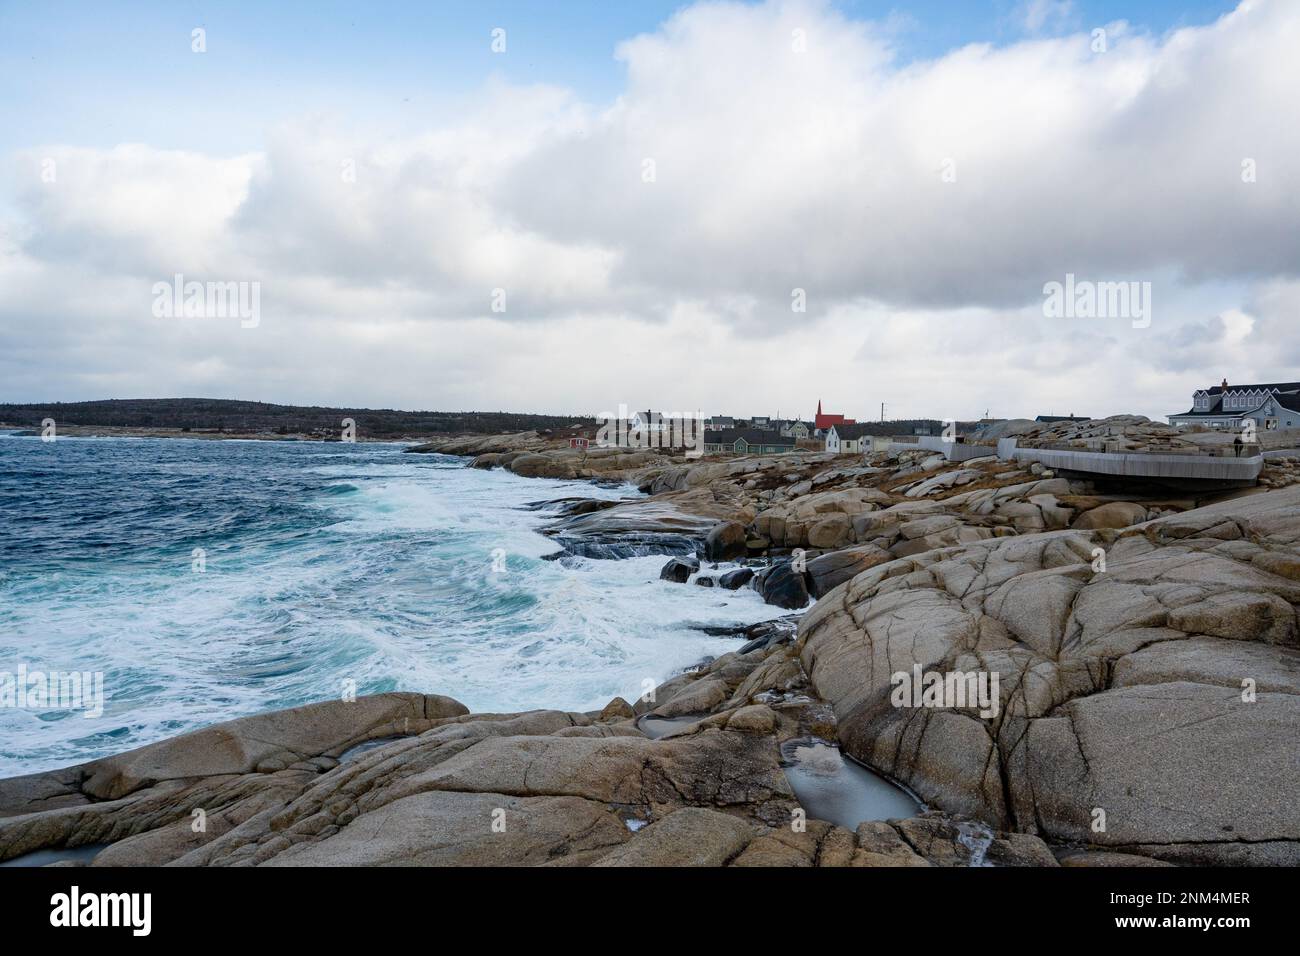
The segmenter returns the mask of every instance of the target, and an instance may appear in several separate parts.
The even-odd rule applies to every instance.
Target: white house
[[[863,424],[838,424],[832,424],[826,435],[825,451],[837,454],[857,453],[870,449],[870,442],[869,425]]]
[[[633,413],[628,420],[628,430],[636,429],[644,433],[657,433],[669,428],[669,420],[660,413],[647,411]]]
[[[1258,431],[1282,428],[1300,428],[1300,383],[1274,383],[1231,386],[1225,378],[1220,385],[1194,392],[1191,409],[1186,412],[1167,416],[1170,424],[1178,428],[1198,426],[1214,429],[1240,429],[1246,420],[1253,420]]]

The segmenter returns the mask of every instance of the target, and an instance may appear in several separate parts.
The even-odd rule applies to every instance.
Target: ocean
[[[234,717],[341,696],[352,685],[358,694],[403,690],[451,695],[475,711],[600,708],[614,696],[639,697],[647,680],[659,682],[702,659],[736,649],[736,639],[708,636],[696,626],[750,623],[782,615],[749,589],[731,592],[661,582],[662,557],[542,560],[558,548],[539,531],[555,514],[526,507],[532,502],[570,497],[635,498],[636,490],[470,469],[463,458],[405,454],[401,444],[58,437],[0,435],[0,675],[13,691],[19,673],[83,672],[103,674],[103,713],[0,695],[0,777],[52,769],[119,752]]]

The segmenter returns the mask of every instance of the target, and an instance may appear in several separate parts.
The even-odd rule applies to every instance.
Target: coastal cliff
[[[1269,463],[1264,487],[1198,496],[1153,486],[1098,485],[988,456],[957,463],[923,450],[835,457],[820,453],[692,461],[644,452],[579,453],[527,434],[435,443],[425,450],[476,456],[476,466],[634,483],[647,497],[618,502],[566,501],[550,533],[564,551],[639,542],[678,561],[667,580],[748,587],[803,614],[737,632],[738,650],[688,669],[632,703],[618,699],[593,712],[470,713],[451,697],[403,693],[328,702],[236,720],[77,767],[0,781],[0,862],[43,850],[93,848],[93,865],[788,865],[803,866],[1295,864],[1300,862],[1300,495],[1293,460]],[[861,766],[898,785],[911,811],[858,823],[809,812],[808,777],[851,788]],[[897,674],[997,674],[989,700],[899,704]]]

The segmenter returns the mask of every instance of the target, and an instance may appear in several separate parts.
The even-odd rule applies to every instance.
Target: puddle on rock
[[[31,852],[0,863],[0,867],[41,867],[56,863],[73,863],[79,865],[88,865],[109,843],[97,843],[68,848],[48,848]]]
[[[343,752],[338,759],[340,765],[354,760],[368,752],[396,741],[406,739],[402,734],[371,739],[354,746]]]
[[[905,818],[917,815],[920,809],[918,802],[904,790],[843,755],[837,746],[812,738],[789,740],[782,747],[783,768],[800,804],[809,818],[827,821],[852,830],[865,821]]]

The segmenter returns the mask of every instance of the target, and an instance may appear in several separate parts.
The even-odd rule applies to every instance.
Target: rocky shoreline
[[[686,586],[753,587],[769,602],[803,613],[736,632],[739,649],[674,677],[634,704],[617,698],[600,711],[473,714],[449,696],[393,693],[247,717],[74,768],[0,781],[0,862],[54,849],[65,865],[540,865],[1046,866],[1300,864],[1300,495],[1291,461],[1270,462],[1260,488],[1213,494],[1079,481],[988,456],[955,463],[922,449],[834,458],[821,452],[695,462],[649,452],[575,451],[531,434],[442,440],[410,450],[474,456],[471,465],[524,475],[635,483],[647,497],[616,502],[573,499],[560,503],[550,533],[563,553],[616,558],[632,552],[665,554],[664,579]],[[898,705],[895,674],[997,674],[993,700],[946,706]],[[808,779],[851,800],[870,781],[915,811],[882,818],[820,818],[805,808]],[[1158,429],[1123,420],[1130,439],[1171,440]]]

